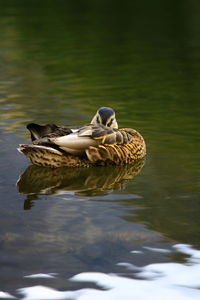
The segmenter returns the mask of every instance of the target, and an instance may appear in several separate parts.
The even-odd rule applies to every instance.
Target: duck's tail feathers
[[[31,137],[32,141],[34,141],[43,137],[55,131],[58,127],[54,124],[50,124],[44,125],[44,126],[33,123],[29,123],[27,126],[27,128],[30,132],[31,133]]]

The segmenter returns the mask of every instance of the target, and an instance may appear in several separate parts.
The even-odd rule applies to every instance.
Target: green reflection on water
[[[141,4],[117,5],[113,7],[102,2],[94,5],[92,1],[77,5],[64,1],[59,1],[58,5],[52,2],[22,1],[13,7],[5,4],[1,6],[1,39],[3,43],[4,57],[3,68],[10,69],[5,64],[10,61],[14,77],[11,89],[12,97],[12,102],[15,106],[15,119],[19,119],[16,112],[24,111],[24,118],[30,118],[44,122],[53,119],[58,122],[72,121],[71,108],[74,113],[74,121],[78,120],[81,114],[83,120],[85,115],[90,116],[98,106],[106,103],[118,110],[124,112],[120,119],[127,127],[135,124],[148,129],[152,119],[156,125],[163,128],[172,127],[172,121],[179,122],[179,127],[183,126],[183,119],[192,126],[193,114],[197,114],[196,110],[191,113],[191,108],[198,103],[199,85],[199,61],[199,38],[196,26],[198,21],[195,2],[188,12],[187,1],[174,3],[165,1],[161,4],[156,1],[157,7],[157,12],[152,5],[145,3],[145,9],[141,10]],[[127,113],[132,112],[131,116]]]

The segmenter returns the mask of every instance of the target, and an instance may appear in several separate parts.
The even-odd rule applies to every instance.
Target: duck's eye
[[[108,128],[109,127],[112,125],[113,119],[111,119],[107,124]]]

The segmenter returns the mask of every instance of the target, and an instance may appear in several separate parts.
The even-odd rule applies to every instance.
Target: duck
[[[76,126],[58,126],[54,124],[40,125],[33,123],[29,123],[27,126],[31,136],[32,144],[20,144],[18,149],[20,153],[24,154],[32,164],[41,166],[54,168],[61,167],[86,167],[93,166],[116,165],[121,165],[133,163],[137,160],[142,159],[146,156],[146,145],[144,139],[140,133],[134,129],[130,128],[118,128],[118,124],[116,118],[114,109],[107,107],[100,107],[89,124],[82,127]]]

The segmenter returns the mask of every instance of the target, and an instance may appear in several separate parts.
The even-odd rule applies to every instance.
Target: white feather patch
[[[61,147],[64,147],[76,150],[82,150],[86,149],[90,146],[96,146],[97,144],[97,142],[89,137],[84,137],[80,136],[79,137],[77,133],[73,133],[68,135],[56,138],[49,139],[53,142]]]

